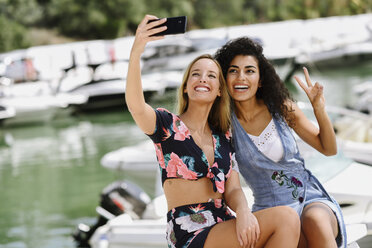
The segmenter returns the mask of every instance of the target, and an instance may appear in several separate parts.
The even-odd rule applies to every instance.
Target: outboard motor
[[[115,181],[104,188],[101,194],[100,206],[96,208],[97,213],[99,214],[97,222],[92,226],[81,223],[78,226],[76,230],[72,235],[75,241],[77,247],[90,247],[89,240],[97,228],[107,223],[108,220],[112,219],[121,214],[126,213],[130,215],[133,219],[137,219],[141,218],[147,206],[151,201],[150,197],[137,185],[128,181],[119,180],[121,181]]]

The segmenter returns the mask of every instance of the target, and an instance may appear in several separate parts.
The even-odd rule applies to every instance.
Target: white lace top
[[[260,151],[266,156],[272,160],[276,162],[278,162],[283,156],[284,152],[280,137],[277,130],[274,122],[272,118],[269,123],[259,136],[256,136],[248,134],[248,135],[253,142]]]

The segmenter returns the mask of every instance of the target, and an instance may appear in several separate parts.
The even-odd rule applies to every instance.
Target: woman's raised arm
[[[307,69],[305,67],[303,68],[306,81],[306,84],[301,81],[296,75],[295,78],[298,83],[307,95],[313,107],[315,117],[316,117],[319,127],[320,128],[315,127],[307,118],[303,112],[294,104],[293,105],[294,112],[296,117],[296,125],[294,128],[295,131],[303,140],[323,154],[328,156],[337,154],[337,146],[335,133],[331,122],[325,109],[325,99],[323,93],[323,86],[316,82],[313,86]]]
[[[136,33],[134,42],[131,51],[128,68],[128,72],[126,82],[125,98],[128,109],[136,123],[146,134],[151,134],[155,131],[156,118],[155,113],[153,108],[145,102],[142,86],[141,77],[140,58],[145,48],[146,44],[150,41],[158,40],[164,38],[164,36],[151,36],[157,33],[166,30],[165,26],[153,28],[165,22],[167,19],[162,19],[148,23],[149,20],[158,19],[157,17],[147,14],[138,26]]]

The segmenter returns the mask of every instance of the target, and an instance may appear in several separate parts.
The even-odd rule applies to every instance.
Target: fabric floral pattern
[[[226,139],[229,140],[231,139],[232,135],[230,128],[226,133],[225,136]]]
[[[207,175],[208,179],[209,177],[213,183],[214,192],[215,191],[219,191],[217,192],[223,193],[224,191],[225,175],[218,167],[217,163],[214,163],[212,167],[210,169]]]
[[[164,157],[163,156],[162,149],[160,144],[156,143],[155,145],[154,143],[155,147],[156,154],[159,164],[159,166],[164,169],[166,168],[165,165]]]
[[[208,234],[211,228],[217,223],[236,218],[228,211],[225,201],[222,199],[211,199],[207,202],[184,205],[171,209],[167,214],[167,236],[168,247],[178,247],[182,248],[193,247],[203,247]]]
[[[173,222],[172,221],[168,221],[166,233],[166,238],[168,242],[168,248],[176,248],[176,244],[177,240],[175,235]]]
[[[288,189],[289,188],[292,188],[292,199],[294,200],[298,200],[299,198],[298,188],[303,186],[302,182],[293,176],[289,178],[288,176],[283,173],[283,171],[277,172],[279,171],[274,171],[274,172],[272,175],[272,180],[276,181],[280,186],[286,185]]]
[[[220,137],[216,136],[217,135],[212,135],[213,143],[214,143],[215,153],[215,158],[222,158],[221,154],[219,153],[219,149],[221,145],[220,142]]]
[[[225,133],[217,132],[212,129],[212,136],[214,151],[213,165],[210,165],[204,152],[193,140],[190,131],[178,116],[165,109],[156,109],[156,128],[154,134],[148,136],[154,141],[156,154],[162,177],[162,182],[169,178],[180,178],[190,180],[196,180],[203,177],[208,177],[212,181],[214,191],[223,193],[225,188],[225,183],[231,172],[231,168],[233,164],[231,161],[232,148],[230,139],[231,135],[230,131]]]
[[[171,135],[171,130],[169,130],[165,128],[163,128],[163,131],[165,135],[164,136],[162,139],[162,141],[164,141],[168,139]]]
[[[177,116],[173,121],[173,130],[175,133],[174,139],[176,140],[183,141],[187,138],[190,139],[190,132],[188,128],[184,124]]]
[[[188,239],[184,247],[189,247],[189,246],[193,241],[200,233],[205,231],[204,229],[200,229],[196,231],[195,231],[192,236]]]
[[[214,203],[216,208],[221,208],[223,206],[222,201],[222,199],[214,199]]]
[[[213,216],[212,212],[208,210],[209,211],[203,211],[194,213],[189,215],[176,218],[175,220],[182,230],[185,230],[190,233],[206,227],[214,225],[216,223]]]
[[[175,177],[182,178],[190,180],[196,180],[197,178],[197,173],[188,169],[188,167],[183,163],[182,159],[179,158],[177,154],[173,153],[171,153],[170,158],[171,158],[168,162],[166,169],[168,177]]]

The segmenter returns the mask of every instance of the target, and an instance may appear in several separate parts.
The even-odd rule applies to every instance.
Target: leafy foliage
[[[30,45],[27,40],[25,35],[26,31],[25,27],[13,21],[9,20],[3,16],[0,16],[0,51],[7,51],[15,49],[25,48]]]
[[[47,28],[57,30],[60,34],[78,39],[109,39],[134,34],[138,24],[146,13],[152,14],[160,17],[177,16],[184,15],[188,16],[188,29],[199,28],[207,28],[263,22],[293,19],[305,19],[338,15],[350,15],[371,12],[372,6],[369,0],[267,0],[263,1],[257,0],[236,0],[232,1],[216,0],[91,0],[0,0],[0,27],[3,27],[0,36],[0,52],[24,47],[32,43],[27,40],[27,30],[31,28]]]

